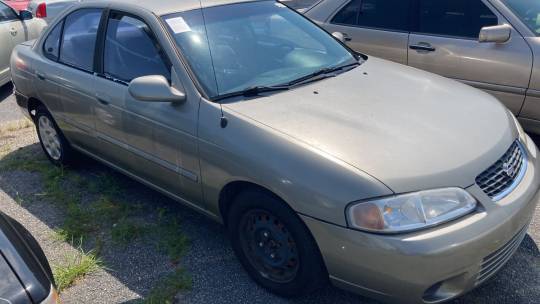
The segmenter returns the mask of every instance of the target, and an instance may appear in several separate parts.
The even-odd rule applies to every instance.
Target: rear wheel
[[[40,106],[36,109],[35,122],[38,135],[43,150],[50,161],[57,166],[71,164],[74,152],[56,124],[52,116],[45,107]]]
[[[289,208],[286,204],[274,196],[263,191],[249,191],[239,194],[229,212],[228,221],[228,228],[234,251],[246,270],[255,281],[270,291],[279,295],[288,297],[304,295],[324,285],[328,277],[318,248],[310,232],[295,212]]]

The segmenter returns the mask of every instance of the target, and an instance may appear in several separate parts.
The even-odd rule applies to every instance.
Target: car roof
[[[164,15],[177,12],[187,11],[200,8],[238,3],[245,2],[267,1],[269,0],[157,0],[113,0],[105,2],[111,5],[118,4],[136,6],[147,10],[157,15]],[[99,3],[104,1],[95,0],[85,1],[83,0],[84,3]]]

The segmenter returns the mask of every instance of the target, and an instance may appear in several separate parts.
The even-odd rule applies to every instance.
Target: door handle
[[[413,50],[427,52],[432,52],[436,51],[436,48],[432,46],[432,45],[428,43],[421,42],[419,43],[414,45],[410,45],[409,48]]]
[[[46,79],[45,75],[39,72],[37,72],[36,75],[38,79],[42,80],[46,80]]]
[[[109,105],[110,102],[98,97],[97,98],[98,102],[102,104],[103,105]]]
[[[16,36],[18,32],[15,28],[11,28],[10,30],[10,34],[13,36]]]
[[[352,41],[352,39],[348,34],[344,33],[342,33],[343,35],[343,39],[347,42]]]
[[[94,95],[98,102],[102,104],[103,105],[109,105],[110,103],[110,97],[106,94],[99,93],[95,93],[95,95]]]

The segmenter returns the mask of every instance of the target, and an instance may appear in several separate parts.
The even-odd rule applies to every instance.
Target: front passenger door
[[[343,33],[347,44],[356,51],[404,64],[407,64],[407,50],[409,33],[411,0],[352,0],[337,12],[325,25],[325,29],[330,32],[339,32]]]
[[[195,172],[186,170],[184,163],[189,160],[183,156],[196,154],[196,124],[198,105],[189,100],[183,104],[176,104],[168,102],[145,102],[134,99],[128,91],[129,83],[135,78],[151,75],[160,75],[168,79],[172,86],[182,89],[178,79],[171,69],[171,64],[161,47],[151,29],[142,19],[127,13],[111,11],[104,40],[102,73],[97,79],[96,93],[100,100],[96,113],[98,135],[104,146],[114,147],[111,158],[123,164],[124,168],[154,185],[175,195],[191,201],[200,200],[201,192],[198,175],[198,166]],[[118,125],[120,115],[122,119],[122,129]],[[190,163],[194,163],[190,157]]]
[[[418,17],[415,32],[410,34],[409,65],[467,83],[492,94],[499,98],[515,114],[519,113],[525,98],[525,94],[530,79],[532,63],[532,52],[523,38],[516,30],[512,29],[511,38],[507,43],[482,43],[478,41],[480,30],[484,27],[508,23],[505,18],[486,2],[481,0],[418,0],[417,13]]]

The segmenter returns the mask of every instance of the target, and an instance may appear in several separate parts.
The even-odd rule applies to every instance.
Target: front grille
[[[480,270],[477,276],[476,280],[475,285],[481,284],[494,275],[497,271],[501,269],[512,256],[516,251],[523,240],[526,234],[528,225],[527,225],[507,243],[502,247],[497,250],[483,259]]]
[[[494,164],[476,178],[477,185],[491,198],[495,201],[499,200],[508,195],[511,191],[515,189],[523,177],[526,170],[527,162],[525,153],[521,145],[518,141],[515,141],[503,156]]]

